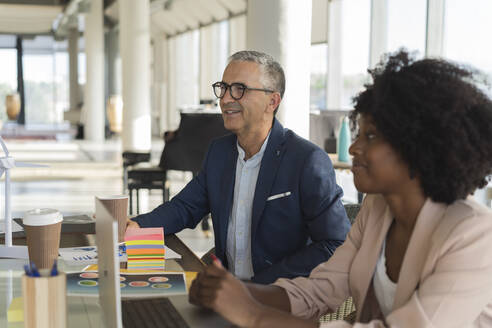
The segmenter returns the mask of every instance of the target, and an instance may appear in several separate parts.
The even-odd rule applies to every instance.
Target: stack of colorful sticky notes
[[[128,258],[127,267],[128,269],[157,270],[164,270],[165,257],[164,238],[163,228],[142,228],[138,229],[127,229],[125,236],[126,251]]]

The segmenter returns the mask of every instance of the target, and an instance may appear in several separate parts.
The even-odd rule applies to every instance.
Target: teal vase
[[[338,161],[341,162],[346,162],[346,163],[350,162],[349,149],[351,141],[351,136],[347,117],[342,118],[341,126],[339,132],[337,152],[338,152]]]

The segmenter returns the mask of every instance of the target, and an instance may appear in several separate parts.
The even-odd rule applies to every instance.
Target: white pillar
[[[343,57],[342,54],[342,19],[343,9],[342,0],[335,0],[328,2],[328,70],[327,91],[327,109],[332,110],[339,110],[341,107],[341,97],[343,89],[342,66]]]
[[[119,29],[114,28],[107,33],[107,40],[108,44],[107,48],[108,66],[107,70],[108,72],[108,90],[109,96],[116,95],[121,96],[121,78],[121,59],[119,51]]]
[[[372,0],[371,7],[371,23],[370,46],[370,53],[369,64],[372,69],[376,64],[380,61],[381,57],[387,50],[387,33],[388,7],[387,0]]]
[[[104,124],[105,120],[104,101],[104,42],[103,19],[103,0],[92,0],[90,4],[90,10],[85,16],[85,46],[87,66],[86,82],[84,100],[84,111],[85,117],[84,133],[85,139],[95,141],[100,141],[104,140]]]
[[[68,36],[68,44],[69,66],[69,92],[70,110],[76,110],[79,102],[79,95],[78,72],[78,41],[79,33],[77,27],[73,27],[69,29]]]
[[[443,55],[444,24],[445,0],[428,0],[427,6],[427,10],[426,49],[426,57],[439,57]]]
[[[249,0],[247,12],[247,49],[262,51],[272,55],[283,67],[286,77],[286,90],[277,117],[285,127],[291,129],[304,138],[309,138],[310,56],[312,8],[312,0],[295,1],[291,0]]]
[[[154,66],[153,87],[154,93],[153,97],[154,101],[154,113],[159,119],[159,135],[168,129],[168,117],[167,97],[168,71],[167,62],[168,58],[167,41],[166,35],[162,33],[158,33],[153,36],[154,44],[153,52],[154,50],[153,62]]]
[[[123,150],[132,151],[149,151],[151,147],[150,70],[150,17],[149,0],[119,0],[120,49],[120,53],[122,61],[122,94],[124,107],[123,112],[123,120],[122,143]]]
[[[168,107],[166,119],[167,126],[167,130],[175,130],[178,128],[180,120],[180,115],[177,106],[177,72],[176,68],[178,60],[177,56],[176,37],[167,40],[168,46],[168,62],[167,69],[168,75],[167,96],[167,107]]]

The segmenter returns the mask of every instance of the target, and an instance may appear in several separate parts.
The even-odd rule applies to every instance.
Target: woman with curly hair
[[[373,80],[355,99],[355,108],[351,115],[352,122],[358,124],[358,135],[350,149],[353,160],[354,182],[358,190],[368,194],[344,244],[338,248],[330,260],[317,266],[307,278],[280,279],[270,286],[243,284],[216,263],[199,275],[190,290],[190,302],[214,309],[232,322],[244,327],[317,327],[320,316],[337,308],[347,297],[352,296],[357,309],[355,327],[492,327],[492,211],[474,201],[469,195],[477,188],[484,187],[492,170],[492,102],[476,84],[479,73],[439,59],[413,60],[406,52],[401,51],[389,57],[370,72]],[[321,323],[321,327],[350,327],[348,322]]]

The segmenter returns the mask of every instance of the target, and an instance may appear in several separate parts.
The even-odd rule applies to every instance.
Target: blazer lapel
[[[379,223],[366,227],[367,230],[364,232],[365,238],[362,243],[364,246],[360,248],[358,257],[363,260],[357,264],[363,266],[362,270],[364,270],[360,277],[360,281],[356,282],[359,288],[354,288],[360,292],[359,298],[361,299],[360,305],[361,311],[357,311],[358,321],[359,319],[364,322],[370,314],[366,314],[367,311],[372,312],[365,303],[367,299],[369,288],[373,281],[373,277],[377,262],[379,258],[383,242],[385,238],[393,220],[393,216],[388,206],[382,197],[380,200],[385,204],[381,207],[383,212],[376,211],[370,214],[383,219],[377,221]],[[366,220],[370,222],[374,220]],[[366,246],[373,245],[370,247]]]
[[[435,203],[428,198],[424,204],[417,218],[413,232],[406,250],[400,271],[393,307],[394,310],[406,303],[416,289],[418,285],[423,267],[427,259],[427,255],[431,245],[431,236],[438,225],[446,209],[446,205],[442,203]]]
[[[275,119],[274,120],[271,133],[261,163],[260,169],[257,180],[252,209],[252,222],[251,231],[252,245],[254,242],[257,228],[268,197],[270,193],[279,167],[283,156],[284,150],[283,144],[285,140],[284,130],[281,124]]]
[[[222,206],[220,212],[219,219],[218,217],[220,235],[219,240],[220,240],[221,250],[222,254],[218,254],[223,258],[225,258],[226,241],[227,235],[228,224],[230,216],[233,199],[234,186],[235,182],[235,174],[238,154],[236,146],[236,139],[234,137],[230,150],[226,156],[225,161],[225,165],[220,188],[221,202]]]

